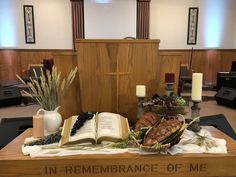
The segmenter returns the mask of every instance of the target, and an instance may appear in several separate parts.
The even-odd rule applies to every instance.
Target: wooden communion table
[[[141,155],[124,153],[126,154],[104,155],[81,155],[44,158],[32,158],[28,156],[24,156],[21,151],[21,147],[26,137],[30,137],[32,134],[32,129],[28,129],[0,151],[0,177],[37,177],[41,176],[60,177],[73,177],[77,176],[82,177],[94,176],[99,177],[106,177],[110,176],[115,177],[142,177],[173,176],[236,176],[236,141],[232,139],[218,130],[212,127],[207,127],[214,137],[223,138],[227,141],[228,154],[185,154],[170,156],[172,155]]]

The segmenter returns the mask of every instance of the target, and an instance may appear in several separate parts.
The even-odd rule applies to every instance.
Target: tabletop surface
[[[57,157],[37,158],[32,158],[28,156],[24,156],[21,151],[21,147],[26,137],[30,137],[32,134],[32,129],[28,129],[0,151],[0,176],[6,177],[3,174],[7,174],[11,171],[12,176],[16,175],[20,172],[24,171],[26,176],[40,176],[44,175],[57,176],[74,176],[78,174],[81,176],[89,176],[94,173],[98,176],[113,176],[113,177],[122,175],[123,177],[128,176],[137,176],[148,175],[149,177],[169,175],[170,176],[181,176],[185,175],[202,176],[236,176],[236,141],[232,139],[217,129],[212,127],[205,127],[211,132],[214,137],[223,138],[227,141],[227,146],[228,154],[182,154],[171,156],[173,155],[161,155],[157,154],[151,155],[130,154],[126,153],[122,154],[104,155],[81,155]],[[139,169],[140,171],[135,171]]]
[[[39,105],[35,104],[30,104],[28,105],[23,105],[25,106],[19,105],[14,106],[2,107],[0,109],[0,121],[3,118],[18,118],[27,117],[31,117],[36,114],[36,113],[41,107]]]
[[[31,137],[32,135],[32,128],[30,128],[20,135],[0,151],[0,160],[6,159],[7,160],[32,160],[32,158],[28,156],[25,156],[22,154],[21,147],[26,137]],[[204,128],[206,128],[211,132],[214,137],[221,138],[225,139],[227,142],[227,149],[228,153],[226,154],[188,154],[176,155],[179,156],[183,157],[194,156],[198,157],[201,156],[220,156],[224,157],[231,156],[235,156],[236,158],[236,141],[223,133],[217,129],[213,127],[208,126]],[[53,157],[53,159],[57,158],[64,159],[86,158],[94,158],[95,156],[99,158],[99,157],[103,158],[105,156],[103,155],[87,155],[85,156],[69,156],[57,157]],[[110,157],[114,158],[116,156],[121,159],[124,154],[122,154],[122,157],[119,153],[119,155],[109,155],[106,157]],[[140,155],[132,154],[126,154],[125,156],[136,157]],[[41,158],[35,158],[34,160],[46,159],[45,158],[45,157]],[[167,157],[171,157],[173,156],[167,155],[160,155],[163,156]],[[47,157],[48,160],[51,157]],[[156,156],[161,156],[159,155],[153,155]]]

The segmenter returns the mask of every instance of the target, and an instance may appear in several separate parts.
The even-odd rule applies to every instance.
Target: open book
[[[77,130],[75,134],[71,137],[71,130],[78,116],[73,116],[65,120],[64,123],[62,131],[62,137],[59,143],[60,146],[65,145],[76,144],[87,143],[98,144],[104,141],[105,142],[116,142],[121,140],[127,137],[130,131],[128,122],[127,118],[121,116],[121,115],[113,113],[105,112],[99,113],[95,114],[94,114],[93,118],[89,120],[87,120],[81,128]]]

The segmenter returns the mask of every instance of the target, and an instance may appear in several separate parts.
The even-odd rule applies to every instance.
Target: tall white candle
[[[192,90],[191,99],[194,101],[201,101],[202,99],[202,90],[203,74],[201,73],[193,73],[192,78]]]
[[[146,95],[146,86],[144,85],[136,85],[136,96],[139,97],[145,97]]]

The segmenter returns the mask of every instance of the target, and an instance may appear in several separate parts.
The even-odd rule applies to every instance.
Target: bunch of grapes
[[[176,106],[186,106],[186,101],[181,97],[177,97],[175,101],[176,102]]]
[[[93,113],[89,112],[83,112],[81,113],[80,113],[76,120],[76,122],[74,124],[72,129],[71,130],[71,136],[75,135],[77,131],[78,130],[83,126],[86,121],[92,119],[94,115]]]
[[[55,143],[60,141],[61,137],[61,131],[57,131],[59,132],[56,132],[46,136],[34,141],[30,142],[26,144],[24,144],[24,146],[28,146],[39,145],[45,145]]]
[[[181,97],[177,95],[174,95],[174,94],[170,96],[165,95],[161,97],[156,94],[157,95],[154,95],[148,103],[148,105],[152,107],[153,106],[157,105],[158,106],[162,106],[158,108],[158,112],[161,114],[166,115],[174,115],[178,113],[182,113],[184,111],[182,111],[183,109],[179,107],[183,107],[186,106],[186,101]]]
[[[161,97],[157,97],[153,99],[152,100],[153,104],[156,105],[164,106],[168,107],[179,106],[184,106],[186,105],[186,101],[181,97],[174,96],[168,97],[169,96],[165,96]]]

